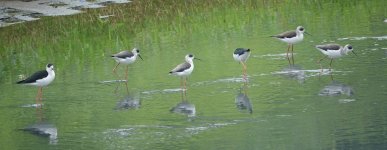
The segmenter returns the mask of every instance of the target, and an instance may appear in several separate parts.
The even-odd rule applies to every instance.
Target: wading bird
[[[185,62],[178,65],[173,69],[169,72],[169,74],[174,75],[181,77],[181,83],[182,89],[186,90],[186,82],[187,78],[192,72],[194,68],[193,58],[194,59],[201,60],[193,56],[195,55],[189,54],[185,56]]]
[[[32,75],[24,80],[18,81],[17,84],[21,84],[37,86],[39,87],[38,92],[36,98],[36,103],[38,107],[39,105],[39,100],[40,102],[40,106],[42,106],[42,99],[43,93],[42,89],[43,87],[48,85],[55,79],[55,75],[54,68],[53,64],[47,64],[46,66],[46,70],[43,70],[36,72]]]
[[[288,46],[286,56],[289,62],[289,65],[291,65],[290,59],[289,56],[289,51],[291,47],[291,54],[292,64],[294,65],[293,49],[293,45],[302,41],[304,37],[303,33],[304,34],[305,33],[310,35],[310,34],[306,32],[304,27],[300,26],[299,25],[296,29],[296,30],[284,32],[280,34],[271,36],[272,37],[274,37],[286,43],[288,43]]]

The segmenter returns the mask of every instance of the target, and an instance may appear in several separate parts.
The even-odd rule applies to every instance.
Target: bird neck
[[[193,63],[193,59],[186,59],[186,62],[192,65]]]
[[[297,36],[304,38],[303,37],[303,33],[299,31],[297,31]]]
[[[48,69],[46,69],[47,73],[50,75],[55,75],[55,74],[54,70]]]
[[[343,48],[340,50],[340,54],[343,55],[348,55],[349,50],[347,48]]]

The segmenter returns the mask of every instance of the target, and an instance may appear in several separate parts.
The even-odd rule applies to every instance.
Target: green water
[[[387,36],[387,23],[382,22],[387,16],[386,1],[381,0],[341,1],[237,1],[191,1],[175,3],[152,1],[137,2],[89,11],[81,15],[58,17],[46,17],[36,21],[0,28],[0,149],[298,149],[387,149],[387,143]],[[46,62],[55,64],[56,80],[43,90],[43,110],[37,111],[34,106],[37,88],[14,84],[20,79],[44,68]],[[313,45],[331,42],[353,45],[358,56],[349,55],[334,61],[332,72],[326,71],[320,76],[320,66],[315,62],[323,56]],[[123,82],[113,82],[118,79],[112,72],[115,62],[110,55],[124,49],[139,47],[143,59],[129,66],[129,98]],[[294,29],[300,24],[313,36],[305,36],[305,40],[295,46],[295,69],[290,70],[285,55],[287,44],[268,36]],[[169,71],[184,60],[184,55],[192,53],[203,61],[195,61],[195,69],[189,79],[185,98],[180,94],[180,78],[168,75]],[[237,47],[251,48],[252,53],[247,63],[249,79],[247,87],[243,91],[242,66],[232,59],[232,53]],[[19,130],[34,125],[49,127],[57,130],[57,138],[53,139]],[[183,100],[195,107],[195,115],[172,113],[171,109]],[[245,93],[252,107],[251,115],[247,110],[238,110],[234,100],[240,92]],[[118,104],[126,99],[134,99],[141,104],[138,108],[117,108]],[[104,21],[97,19],[99,14],[116,14],[110,20]],[[125,67],[120,66],[118,72],[124,76]],[[325,71],[329,65],[327,60],[323,62]]]

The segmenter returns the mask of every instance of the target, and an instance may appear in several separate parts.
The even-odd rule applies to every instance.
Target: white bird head
[[[132,53],[136,56],[141,57],[139,58],[143,60],[140,54],[140,50],[137,48],[133,48]]]
[[[297,32],[304,33],[305,32],[305,28],[302,26],[298,26],[296,29]]]
[[[299,26],[296,28],[296,32],[300,33],[298,34],[303,34],[304,33],[310,35],[312,34],[310,34],[307,32],[306,32],[304,27],[303,26]]]
[[[47,72],[51,72],[54,71],[54,65],[52,64],[47,64],[46,66],[46,70]]]
[[[348,55],[348,52],[352,52],[353,53],[357,56],[355,52],[352,50],[354,50],[352,46],[353,45],[348,44],[344,46],[343,50],[346,55]]]
[[[194,57],[194,55],[192,54],[187,54],[185,57],[185,61],[189,63],[192,63],[193,61],[193,59],[201,60],[198,58]]]

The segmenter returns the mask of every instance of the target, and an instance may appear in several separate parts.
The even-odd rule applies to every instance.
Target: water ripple
[[[383,40],[387,40],[387,35],[383,36],[379,36],[373,37],[349,37],[339,38],[336,40],[363,40],[370,39]]]

